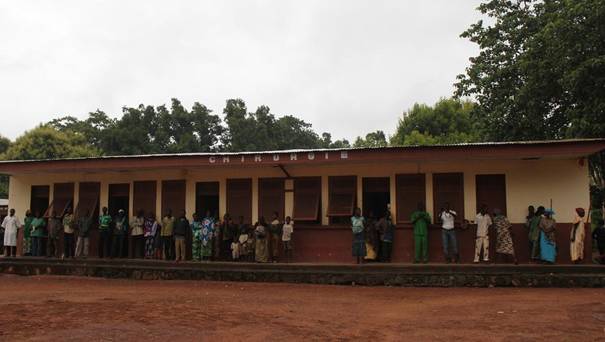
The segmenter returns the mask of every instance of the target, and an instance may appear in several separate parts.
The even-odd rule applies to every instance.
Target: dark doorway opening
[[[30,209],[33,215],[37,215],[39,214],[44,215],[49,207],[49,194],[50,186],[31,186],[31,200]]]
[[[115,217],[120,209],[124,210],[126,214],[126,217],[129,217],[129,204],[130,188],[130,184],[109,184],[109,195],[108,206],[109,214],[113,217]]]
[[[373,177],[369,178],[363,178],[363,208],[362,208],[364,216],[368,217],[372,216],[379,218],[387,214],[390,202],[390,179],[386,177]]]
[[[211,215],[215,217],[219,217],[219,182],[197,182],[196,185],[196,212],[199,216],[203,217],[207,211],[210,211]]]
[[[57,215],[62,217],[70,208],[73,212],[74,187],[74,183],[54,183],[53,200],[51,206],[51,215],[54,210]]]
[[[125,211],[125,215],[127,219],[127,221],[130,216],[129,210],[130,188],[130,184],[126,183],[122,184],[109,184],[109,192],[108,207],[109,213],[114,219],[118,215],[118,211],[121,209]],[[123,258],[128,257],[129,245],[129,241],[127,237],[123,239],[122,254],[117,256]],[[119,250],[115,253],[119,255]],[[112,249],[112,256],[114,252]]]
[[[476,175],[476,208],[478,212],[484,204],[488,206],[488,210],[491,214],[495,208],[500,209],[505,216],[507,212],[506,203],[506,182],[504,174],[491,174],[489,175]]]

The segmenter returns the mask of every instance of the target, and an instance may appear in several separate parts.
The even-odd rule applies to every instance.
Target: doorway
[[[45,215],[49,207],[49,194],[50,186],[31,186],[31,198],[30,209],[33,215]]]
[[[387,177],[366,177],[362,179],[363,183],[363,215],[367,217],[373,216],[377,218],[382,217],[386,214],[390,204],[390,179]]]
[[[119,210],[121,209],[125,211],[126,217],[129,217],[129,204],[130,188],[130,184],[127,183],[123,184],[109,184],[109,194],[108,207],[109,213],[113,218],[117,215]]]
[[[219,217],[219,182],[197,182],[196,185],[196,212],[199,216],[203,217],[208,210],[212,216]]]

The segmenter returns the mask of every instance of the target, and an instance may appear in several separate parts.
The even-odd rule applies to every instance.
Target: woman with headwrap
[[[570,251],[571,259],[573,263],[578,263],[582,262],[584,254],[585,227],[586,220],[585,217],[585,210],[582,208],[576,208],[575,210],[576,214],[574,218],[573,225],[570,234]]]
[[[556,237],[555,233],[556,225],[556,221],[551,217],[554,215],[554,211],[551,209],[547,209],[544,211],[544,215],[541,219],[539,224],[540,234],[540,259],[544,262],[552,264],[555,262],[557,252],[556,251]]]

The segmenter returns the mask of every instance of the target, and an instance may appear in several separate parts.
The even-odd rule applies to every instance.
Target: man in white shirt
[[[489,228],[492,224],[492,220],[490,216],[487,212],[487,206],[482,204],[480,211],[476,217],[477,230],[474,262],[479,263],[481,251],[483,250],[483,261],[488,262],[489,260]]]
[[[4,257],[16,257],[17,231],[21,226],[19,219],[15,215],[15,209],[10,209],[9,215],[5,217],[3,221],[1,226],[5,229],[4,240]]]
[[[442,226],[442,237],[443,249],[446,262],[449,263],[453,261],[457,263],[459,261],[459,257],[456,237],[455,224],[454,224],[457,213],[451,209],[449,203],[445,203],[444,208],[442,208],[439,216]]]

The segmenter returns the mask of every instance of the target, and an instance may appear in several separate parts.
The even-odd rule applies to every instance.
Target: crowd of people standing
[[[458,213],[450,208],[450,203],[445,203],[439,212],[437,222],[440,226],[444,259],[446,263],[456,263],[460,261],[457,236],[457,229],[468,229],[472,227],[476,227],[474,263],[489,262],[490,248],[490,230],[496,236],[496,261],[518,263],[513,236],[513,226],[500,208],[493,208],[490,215],[487,205],[482,205],[474,221],[457,220]],[[527,230],[529,243],[528,250],[532,263],[555,264],[557,255],[556,224],[553,210],[539,206],[537,210],[533,206],[529,206],[525,226]],[[352,254],[358,264],[368,260],[374,260],[374,253],[373,248],[376,244],[368,241],[373,241],[368,236],[373,236],[375,231],[383,229],[372,218],[367,219],[362,216],[360,208],[355,208],[351,221],[351,226],[353,237]],[[426,210],[423,203],[419,203],[416,210],[411,214],[410,221],[413,227],[414,247],[414,263],[427,263],[429,259],[428,252],[428,229],[432,222],[430,214]],[[573,263],[582,263],[584,256],[585,226],[589,221],[584,208],[576,208],[570,236],[570,258]],[[601,262],[605,262],[605,227],[603,227],[603,220],[599,220],[592,236],[597,243]],[[389,238],[388,257],[383,260],[389,261],[394,229],[387,229]],[[393,227],[388,213],[384,219],[388,226]]]
[[[285,262],[292,262],[294,223],[288,215],[282,223],[276,211],[268,224],[263,216],[253,225],[245,223],[241,215],[236,223],[229,214],[225,214],[222,220],[218,220],[209,210],[204,216],[194,213],[190,223],[184,210],[175,218],[170,210],[158,221],[153,213],[140,210],[129,220],[124,210],[120,209],[115,216],[110,216],[105,206],[98,217],[98,242],[97,249],[99,258],[118,258],[125,257],[182,261],[188,260],[187,251],[191,249],[191,259],[195,261],[211,260],[234,261],[278,262],[283,255]],[[3,241],[5,246],[5,256],[16,256],[16,247],[17,231],[23,228],[23,252],[25,256],[73,258],[88,258],[90,246],[90,234],[95,222],[92,213],[88,210],[76,218],[68,207],[60,216],[53,210],[47,219],[38,211],[34,216],[28,209],[22,224],[12,208],[9,214],[2,222],[3,229],[7,232]],[[62,232],[63,238],[63,252],[59,251],[59,241]]]
[[[188,260],[187,251],[191,249],[191,259],[195,261],[212,260],[262,262],[292,261],[294,223],[289,216],[282,221],[276,211],[268,223],[263,216],[253,225],[245,223],[241,216],[235,221],[228,213],[220,220],[208,211],[204,215],[194,214],[190,223],[184,210],[176,218],[169,209],[159,221],[153,213],[140,210],[129,220],[124,210],[119,210],[115,216],[109,215],[108,209],[103,207],[96,223],[89,209],[76,217],[68,207],[60,216],[53,210],[47,218],[40,211],[33,214],[28,210],[22,223],[12,208],[2,222],[4,256],[16,256],[17,230],[23,229],[23,254],[27,256],[73,258],[87,258],[90,247],[90,233],[93,226],[98,226],[98,244],[97,249],[99,258],[118,258],[125,257],[182,261]],[[490,231],[496,239],[496,261],[518,262],[513,236],[512,224],[499,208],[493,208],[490,213],[486,205],[482,205],[473,221],[460,220],[457,213],[446,202],[439,212],[436,222],[440,226],[444,259],[447,263],[459,261],[457,230],[476,227],[474,263],[490,262]],[[388,208],[380,215],[376,216],[369,212],[366,219],[359,208],[355,208],[351,221],[353,237],[352,253],[357,263],[372,261],[390,262],[393,247],[395,228]],[[557,257],[557,224],[554,211],[540,206],[529,206],[525,222],[528,236],[528,252],[531,262],[553,264]],[[429,228],[432,223],[431,215],[427,212],[423,204],[419,203],[417,209],[411,214],[410,221],[413,227],[414,251],[414,263],[429,262]],[[569,239],[570,255],[572,263],[582,263],[584,256],[585,226],[590,220],[584,208],[576,208]],[[602,220],[598,220],[597,227],[591,236],[597,244],[601,261],[605,263],[605,228]],[[63,252],[59,248],[62,235]]]

